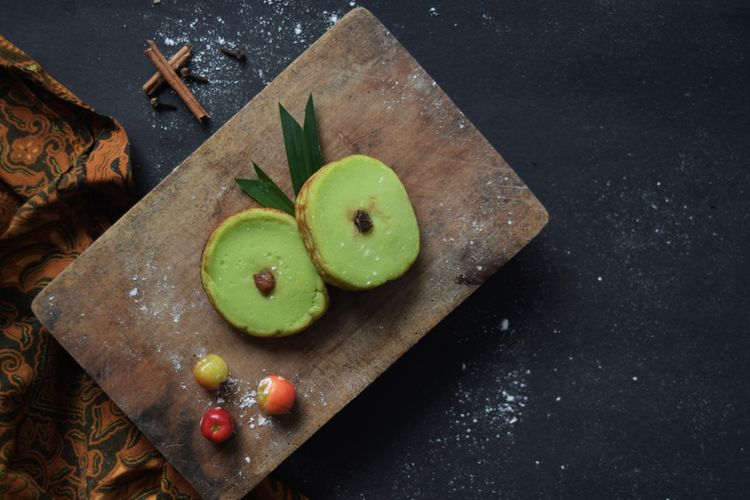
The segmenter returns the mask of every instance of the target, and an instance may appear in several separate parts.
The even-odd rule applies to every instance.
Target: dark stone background
[[[540,236],[280,467],[276,474],[314,498],[614,498],[747,498],[750,479],[749,261],[748,200],[750,145],[750,4],[742,1],[539,1],[360,1],[381,19],[504,156],[550,211],[551,221]],[[42,63],[49,72],[100,111],[118,117],[130,135],[138,194],[146,193],[281,70],[350,6],[344,1],[253,1],[205,2],[189,0],[86,2],[1,0],[0,32]],[[139,87],[152,70],[143,53],[145,37],[155,37],[160,44],[181,34],[193,38],[202,57],[194,63],[217,82],[197,90],[215,119],[203,130],[185,110],[156,115],[146,103]],[[243,67],[213,55],[218,37],[247,49],[252,59]]]

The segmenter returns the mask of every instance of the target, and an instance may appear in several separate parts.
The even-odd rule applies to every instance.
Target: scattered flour
[[[339,19],[339,15],[335,13],[329,14],[328,13],[324,11],[324,15],[328,16],[327,20],[329,23],[329,27],[331,27],[337,23]]]
[[[496,449],[513,446],[516,430],[523,422],[529,400],[527,384],[531,371],[527,369],[492,369],[493,373],[488,373],[488,367],[483,361],[476,364],[468,364],[455,383],[447,388],[451,403],[445,411],[442,421],[433,423],[434,434],[428,440],[428,445],[418,453],[427,452],[428,457],[407,456],[407,461],[401,465],[407,481],[412,474],[425,478],[428,464],[442,463],[443,457],[461,453],[474,460],[467,460],[460,471],[451,470],[452,477],[447,480],[446,489],[450,494],[445,497],[458,498],[478,496],[499,499],[498,484],[492,479],[478,483],[483,476],[494,477],[493,471],[497,460]],[[407,492],[406,497],[420,497],[424,495],[415,490]],[[496,351],[492,356],[493,360],[497,359]],[[478,492],[489,493],[484,496]]]
[[[175,323],[179,323],[182,315],[185,309],[186,304],[185,300],[181,300],[172,305],[172,321]]]
[[[177,352],[173,351],[167,357],[169,361],[170,361],[176,372],[180,372],[182,368],[182,362],[183,360],[181,355]]]
[[[513,439],[513,427],[522,420],[528,400],[526,378],[531,372],[527,370],[513,370],[506,373],[501,373],[487,383],[485,389],[480,392],[471,391],[466,389],[463,382],[459,381],[454,396],[455,404],[448,409],[446,416],[452,432],[447,436],[431,440],[432,442],[443,443],[452,442],[450,446],[480,446],[486,443],[494,442],[497,438]],[[480,376],[478,372],[470,368],[467,376]]]
[[[201,359],[205,357],[207,354],[207,350],[205,346],[199,345],[196,349],[195,354],[197,358],[197,359]]]
[[[255,405],[257,401],[256,399],[257,395],[256,391],[252,389],[252,391],[245,393],[240,399],[237,406],[241,409],[249,408]]]

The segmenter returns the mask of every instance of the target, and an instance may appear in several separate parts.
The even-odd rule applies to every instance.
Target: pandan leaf
[[[300,125],[284,107],[279,103],[282,130],[290,177],[295,195],[297,195],[307,179],[315,173],[323,164],[321,148],[318,137],[315,112],[312,94],[310,94],[305,108],[304,127]],[[253,162],[258,179],[234,179],[243,191],[265,207],[276,208],[294,215],[294,204],[287,196],[259,166]]]
[[[287,212],[294,217],[294,204],[289,198],[258,165],[253,162],[253,166],[259,179],[234,179],[243,190],[247,194],[263,206],[269,208],[275,208]]]
[[[295,195],[298,194],[307,177],[307,171],[306,164],[304,160],[304,138],[302,128],[283,106],[279,102],[279,106],[283,136],[287,158],[289,171]]]
[[[323,165],[323,161],[318,136],[312,95],[310,95],[306,104],[304,126],[303,128],[280,103],[279,107],[284,141],[291,180],[295,194],[297,194],[306,180],[311,176]]]
[[[303,128],[305,139],[306,149],[310,157],[310,169],[308,177],[313,175],[323,165],[323,161],[320,143],[319,142],[316,121],[317,123],[314,107],[312,94],[310,94],[308,100],[305,110],[305,118]]]

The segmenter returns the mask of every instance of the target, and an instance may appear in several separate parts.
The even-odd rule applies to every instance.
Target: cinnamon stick
[[[156,44],[153,40],[146,40],[150,48],[145,51],[145,53],[163,77],[168,85],[173,88],[176,93],[194,115],[198,121],[203,122],[204,119],[210,119],[210,116],[183,82],[177,75],[174,69],[171,68]]]
[[[192,54],[192,45],[188,44],[180,48],[168,61],[169,65],[176,71],[186,64]],[[164,83],[164,79],[157,70],[142,87],[143,91],[149,96],[153,96]]]

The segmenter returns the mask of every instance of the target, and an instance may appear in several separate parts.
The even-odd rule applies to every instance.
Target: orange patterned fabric
[[[131,181],[127,135],[117,121],[93,111],[4,38],[0,40],[0,498],[129,498],[153,495],[190,497],[198,495],[165,461],[113,403],[34,318],[29,307],[35,295],[85,249],[102,232],[129,206]]]
[[[118,122],[92,110],[21,51],[0,35],[0,498],[190,498],[198,495],[35,319],[30,308],[35,295],[70,263],[131,204],[131,176],[128,138]],[[267,479],[250,498],[291,498],[295,495],[278,483]]]

